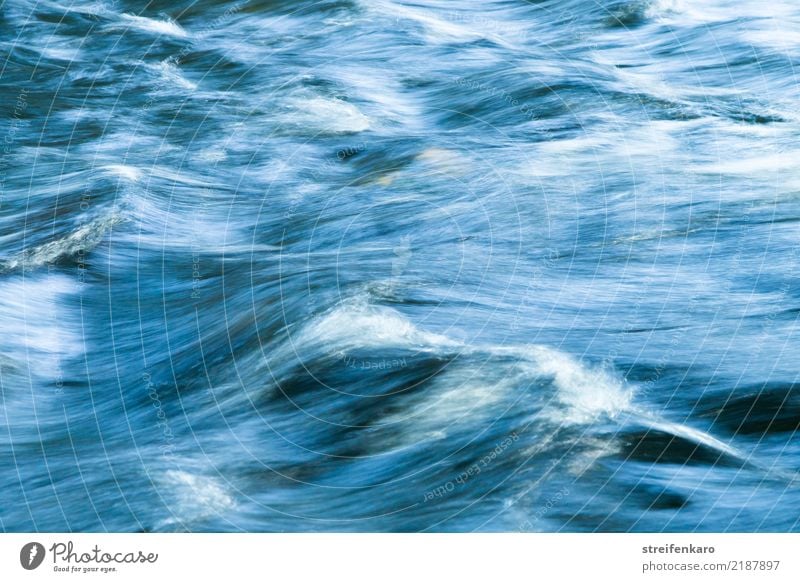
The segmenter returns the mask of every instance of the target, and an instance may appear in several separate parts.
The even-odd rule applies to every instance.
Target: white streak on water
[[[120,16],[121,25],[147,32],[160,35],[172,36],[179,38],[186,38],[190,35],[177,23],[170,20],[158,20],[125,13]]]

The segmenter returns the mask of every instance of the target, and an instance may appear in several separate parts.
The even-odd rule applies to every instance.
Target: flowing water
[[[0,4],[0,164],[0,529],[7,531],[800,531],[800,394],[798,240],[800,236],[800,95],[794,65],[800,63],[800,8],[794,1],[502,0],[172,1],[8,0]]]

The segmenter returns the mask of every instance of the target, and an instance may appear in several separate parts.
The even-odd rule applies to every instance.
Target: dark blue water
[[[800,88],[800,8],[794,2],[628,0],[494,1],[114,1],[9,0],[0,4],[0,164],[0,530],[103,531],[800,531],[800,357],[798,353],[800,202]]]

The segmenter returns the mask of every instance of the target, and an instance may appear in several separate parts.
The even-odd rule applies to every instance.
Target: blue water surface
[[[790,0],[475,0],[169,1],[7,0],[0,10],[0,531],[800,531],[800,357],[798,353],[800,202],[800,91],[794,65],[800,65],[800,5]]]

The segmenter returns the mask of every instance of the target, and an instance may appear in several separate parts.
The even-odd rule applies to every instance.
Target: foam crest
[[[614,378],[602,369],[586,367],[567,354],[542,346],[530,346],[521,350],[529,363],[529,374],[552,377],[554,384],[557,389],[556,399],[563,407],[552,407],[554,419],[564,424],[577,424],[590,423],[604,416],[612,418],[631,408],[632,391],[620,381]],[[504,348],[498,351],[504,352],[509,351]]]
[[[103,166],[102,169],[114,175],[133,182],[139,181],[142,176],[142,171],[138,168],[131,166],[119,164],[110,164],[112,165]]]
[[[189,37],[187,31],[175,22],[170,20],[158,20],[125,13],[120,16],[122,22],[125,26],[145,32],[161,35],[183,38]]]
[[[371,127],[371,120],[365,115],[353,104],[339,99],[319,97],[314,97],[307,99],[296,99],[290,107],[290,112],[282,121],[288,125],[300,127],[305,130],[329,133],[355,133],[367,130]]]
[[[231,509],[235,506],[235,502],[222,483],[217,479],[180,470],[168,470],[162,480],[165,496],[175,500],[171,507],[172,516],[163,521],[162,525],[180,524],[218,515]]]
[[[189,80],[183,76],[174,60],[167,59],[151,67],[168,86],[176,86],[189,91],[193,91],[197,89],[197,84]]]
[[[34,269],[83,253],[90,251],[98,245],[113,226],[123,221],[119,214],[114,214],[94,220],[80,227],[69,235],[24,251],[15,257],[7,261],[3,266],[3,270],[8,271],[19,269],[27,270]]]
[[[353,301],[337,308],[327,314],[303,331],[298,339],[300,343],[309,343],[327,345],[342,350],[362,348],[382,348],[398,347],[434,350],[441,347],[453,348],[460,345],[445,336],[419,330],[415,325],[395,310],[390,308],[370,305]]]

